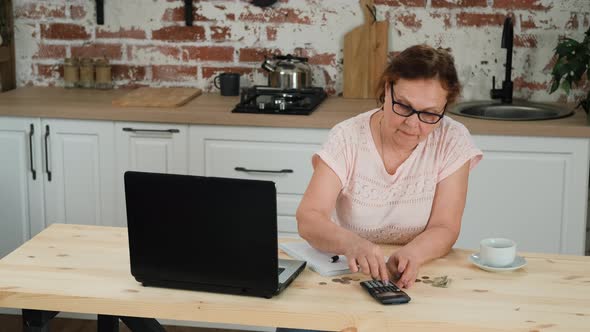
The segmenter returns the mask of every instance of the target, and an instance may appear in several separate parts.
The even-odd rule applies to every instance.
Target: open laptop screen
[[[125,189],[132,274],[141,282],[162,284],[167,281],[216,286],[277,290],[277,254],[276,191],[274,183],[270,181],[249,180],[137,172],[125,172]]]

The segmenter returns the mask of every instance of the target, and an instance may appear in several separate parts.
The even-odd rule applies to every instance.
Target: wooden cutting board
[[[143,87],[132,91],[119,98],[112,101],[112,104],[116,106],[133,107],[141,106],[142,107],[176,107],[184,105],[192,99],[202,94],[202,90],[197,88],[157,88]]]
[[[373,0],[360,0],[359,2],[364,15],[365,23],[355,28],[344,36],[344,55],[343,64],[344,70],[343,93],[343,97],[348,98],[376,98],[375,89],[381,75],[387,64],[389,21],[377,21],[373,13],[374,4]]]

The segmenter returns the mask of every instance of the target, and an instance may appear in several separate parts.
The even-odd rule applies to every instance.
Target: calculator
[[[382,304],[399,304],[408,303],[411,299],[407,294],[400,289],[394,284],[390,282],[385,284],[378,280],[368,280],[360,282],[361,286],[366,289],[370,295]]]

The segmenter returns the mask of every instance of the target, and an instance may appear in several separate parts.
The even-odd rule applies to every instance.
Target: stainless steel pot
[[[262,64],[262,68],[269,72],[268,77],[268,85],[271,87],[275,87],[285,89],[301,89],[311,87],[311,68],[307,62],[307,58],[293,56],[289,54],[285,56],[276,56],[271,59],[266,59]]]

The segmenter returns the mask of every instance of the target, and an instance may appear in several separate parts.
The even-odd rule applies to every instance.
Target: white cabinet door
[[[588,164],[589,144],[587,139],[487,136],[475,136],[476,144],[484,151],[484,159],[470,175],[467,205],[464,214],[460,238],[455,246],[475,249],[479,247],[479,240],[486,237],[507,237],[515,240],[518,245],[518,250],[550,253],[583,254],[585,245],[586,210],[588,189]]]
[[[43,171],[41,166],[40,129],[40,120],[36,118],[23,118],[1,117],[0,122],[0,258],[9,253],[44,228],[43,185]]]
[[[116,148],[117,154],[116,189],[117,193],[116,198],[117,212],[116,225],[126,226],[126,212],[124,190],[124,173],[129,170],[151,172],[181,174],[188,174],[188,125],[140,123],[127,123],[117,122],[115,126]]]
[[[113,225],[114,219],[114,122],[103,121],[54,120],[42,120],[43,146],[46,147],[45,191],[46,224],[59,223],[101,225]]]
[[[297,207],[313,173],[311,158],[314,153],[319,150],[328,133],[327,129],[278,128],[208,126],[190,126],[190,174],[198,175],[266,180],[275,182],[277,190],[277,215],[278,231],[283,235],[292,235],[297,234],[297,228],[295,214]]]

